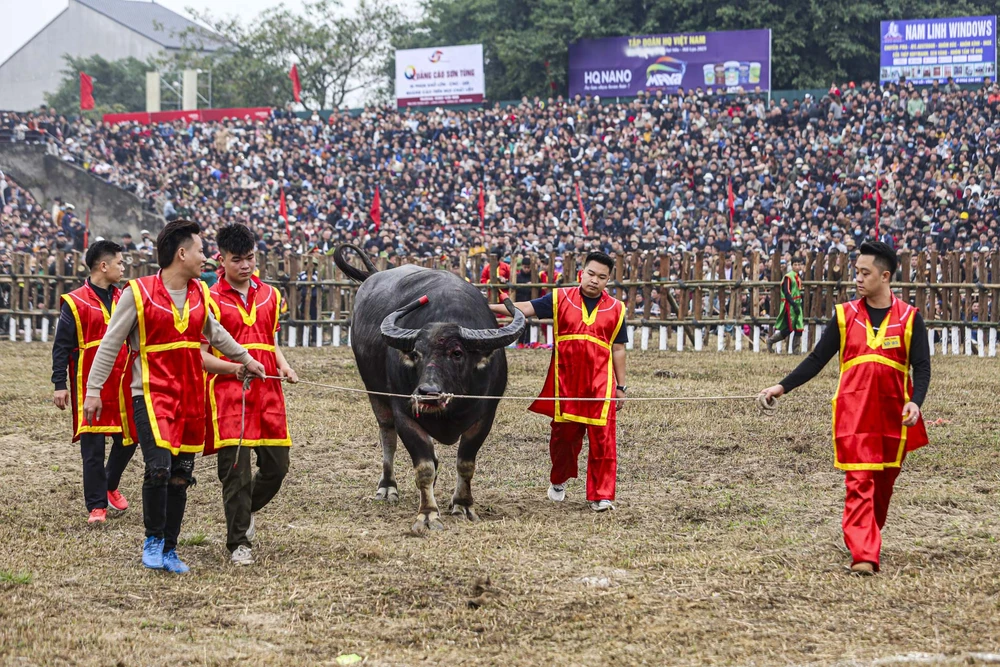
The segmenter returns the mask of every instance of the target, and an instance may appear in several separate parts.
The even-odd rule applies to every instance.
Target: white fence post
[[[341,347],[341,336],[342,332],[341,329],[341,325],[335,324],[333,327],[333,339],[332,343],[334,347]]]
[[[929,350],[930,357],[935,355],[935,336],[933,328],[928,328],[927,331]]]
[[[628,340],[626,344],[626,349],[631,351],[634,347],[634,339],[635,327],[633,326],[627,325]]]
[[[659,350],[666,351],[667,347],[667,334],[668,330],[666,326],[659,326]]]
[[[695,351],[701,351],[703,347],[703,334],[702,327],[696,325],[694,332],[694,347]]]
[[[808,354],[809,350],[809,328],[807,324],[803,329],[802,335],[801,352],[803,354]]]
[[[684,331],[683,326],[679,326],[676,328],[677,338],[677,343],[676,348],[678,352],[683,351],[684,335]]]
[[[30,317],[27,317],[23,319],[24,330],[23,331],[23,336],[24,342],[29,343],[32,341],[32,321]]]
[[[743,332],[742,325],[737,324],[735,328],[735,351],[742,351],[742,346]]]
[[[41,340],[44,344],[48,342],[49,328],[49,317],[42,317],[41,326]]]
[[[309,347],[310,332],[312,327],[307,325],[302,328],[302,347]]]
[[[755,325],[753,331],[753,350],[756,354],[760,352],[760,327],[757,325]]]
[[[717,330],[717,350],[721,352],[725,350],[725,329],[724,325],[718,325]]]
[[[641,349],[645,351],[649,349],[649,345],[650,329],[648,326],[643,326],[641,332]]]
[[[977,339],[978,357],[985,357],[986,352],[984,342],[985,344],[985,330],[980,328],[976,331]]]
[[[790,355],[794,353],[795,331],[790,332],[787,345],[788,345],[788,354]]]
[[[997,328],[991,328],[989,335],[989,357],[996,357],[997,339]]]
[[[970,327],[965,327],[965,356],[972,356],[972,331]]]
[[[16,342],[17,338],[17,334],[16,317],[12,316],[9,320],[9,338],[11,342]]]
[[[533,324],[530,328],[529,336],[529,340],[531,345],[537,344],[538,340],[538,325]]]
[[[296,347],[296,341],[297,327],[290,325],[288,333],[288,347],[292,348]]]
[[[956,355],[960,354],[960,333],[959,327],[955,326],[951,330],[952,340],[952,353]]]
[[[942,355],[948,355],[948,339],[949,331],[947,327],[942,327],[941,332],[941,341],[942,347],[941,351]]]

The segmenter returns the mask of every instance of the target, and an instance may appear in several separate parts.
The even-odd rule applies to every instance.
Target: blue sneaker
[[[175,550],[171,550],[163,554],[163,569],[174,574],[181,574],[189,572],[190,568],[182,561],[180,559]]]
[[[143,549],[142,560],[143,566],[150,569],[164,569],[164,555],[163,553],[164,539],[150,536],[146,538]]]

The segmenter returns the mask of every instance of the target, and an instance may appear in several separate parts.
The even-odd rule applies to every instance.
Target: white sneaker
[[[248,528],[245,534],[246,538],[251,541],[255,539],[256,532],[254,515],[251,514],[251,520]]]
[[[231,553],[231,562],[237,566],[246,566],[254,564],[254,561],[251,549],[245,545],[240,545]]]
[[[591,502],[590,505],[591,509],[595,512],[603,512],[616,509],[615,508],[611,500],[604,499],[599,501]]]
[[[555,502],[564,502],[566,493],[565,490],[565,484],[550,484],[548,491],[548,498]]]

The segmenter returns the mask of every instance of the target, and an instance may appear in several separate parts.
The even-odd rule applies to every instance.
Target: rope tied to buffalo
[[[442,401],[446,402],[457,399],[482,400],[545,401],[596,401],[603,402],[609,400],[631,402],[705,401],[746,400],[756,400],[759,395],[699,396],[675,396],[631,397],[615,398],[593,397],[558,397],[473,395],[444,393],[418,396],[423,401]],[[296,384],[313,386],[343,392],[412,400],[415,395],[368,390],[309,381],[299,379]],[[262,379],[283,381],[287,379],[280,376],[266,376],[262,378],[255,377],[254,379]]]

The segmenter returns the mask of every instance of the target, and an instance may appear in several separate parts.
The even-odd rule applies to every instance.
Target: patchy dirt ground
[[[129,465],[122,487],[134,507],[98,530],[86,527],[78,453],[69,442],[69,416],[51,407],[48,346],[0,343],[0,663],[21,665],[279,665],[334,664],[341,654],[358,654],[367,665],[852,664],[923,662],[966,664],[989,660],[1000,647],[1000,481],[996,361],[936,356],[926,416],[951,422],[929,428],[933,445],[910,456],[897,488],[885,536],[883,575],[859,580],[843,574],[848,558],[840,537],[843,477],[832,468],[829,403],[837,379],[833,368],[784,400],[776,417],[761,417],[751,402],[632,404],[619,417],[618,512],[595,516],[584,504],[582,480],[570,483],[568,503],[556,506],[547,499],[547,422],[516,402],[505,403],[482,454],[473,487],[482,522],[472,525],[447,516],[447,530],[421,539],[407,535],[417,504],[409,458],[400,447],[397,470],[402,499],[395,507],[371,502],[381,468],[375,421],[364,398],[301,385],[288,390],[294,445],[291,474],[277,499],[258,516],[257,566],[238,570],[227,564],[220,488],[213,459],[200,460],[180,550],[194,572],[181,578],[141,569],[140,456]],[[630,354],[632,395],[752,394],[791,367],[795,360],[757,354],[637,353]],[[360,387],[348,349],[289,350],[286,354],[304,379]],[[549,354],[526,350],[511,354],[510,394],[531,395],[541,385]],[[440,447],[439,500],[449,498],[454,479],[454,447]]]

